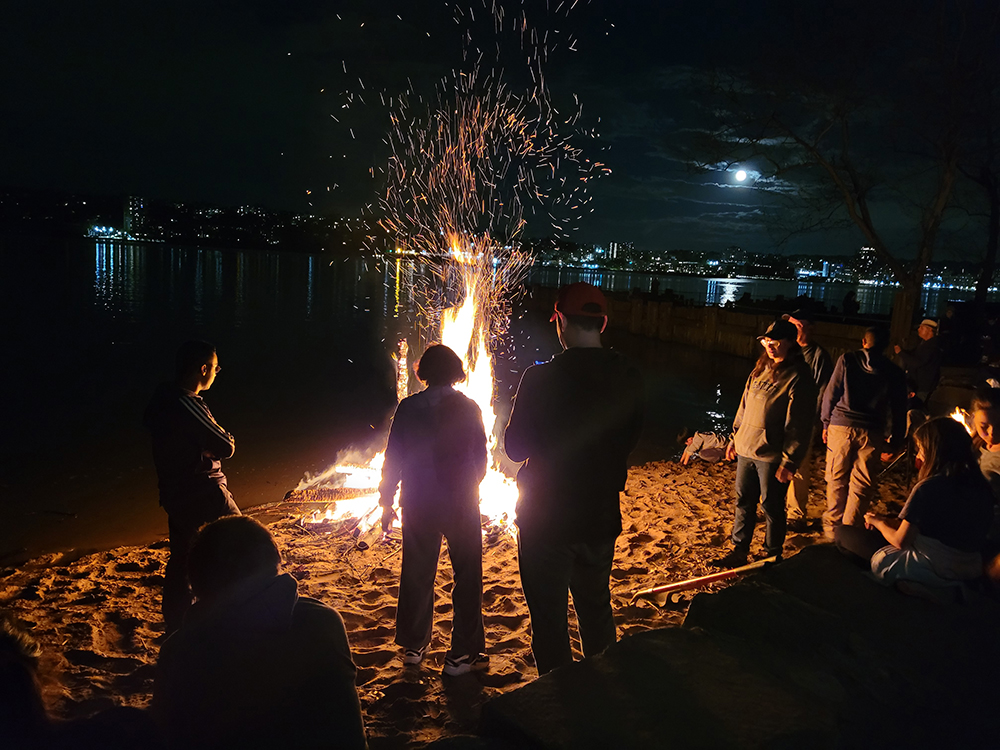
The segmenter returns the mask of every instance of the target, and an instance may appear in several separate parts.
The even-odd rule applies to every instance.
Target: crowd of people
[[[276,746],[362,748],[367,745],[348,634],[340,614],[322,602],[299,595],[295,578],[281,572],[281,553],[267,529],[239,511],[220,466],[235,450],[235,438],[217,423],[202,396],[222,369],[213,345],[189,341],[177,352],[175,378],[156,392],[144,416],[152,437],[161,503],[168,517],[170,554],[162,596],[165,635],[157,660],[153,700],[148,710],[117,709],[82,722],[58,725],[49,720],[38,686],[38,645],[10,619],[0,620],[0,736],[14,738],[11,747],[247,748]],[[762,351],[745,385],[731,435],[696,434],[689,439],[681,464],[694,457],[737,460],[732,549],[713,564],[730,569],[748,563],[759,504],[765,515],[764,557],[781,557],[788,523],[805,524],[812,452],[820,439],[826,450],[827,507],[822,519],[823,533],[887,584],[940,600],[957,597],[962,583],[1000,566],[996,514],[1000,480],[1000,389],[983,390],[972,404],[976,440],[954,419],[914,420],[914,404],[925,403],[938,378],[920,368],[939,367],[933,356],[901,356],[906,371],[889,360],[886,333],[868,328],[858,349],[833,360],[814,338],[813,317],[804,309],[776,319],[759,339]],[[609,589],[629,455],[640,438],[644,408],[642,376],[622,355],[601,345],[608,309],[602,292],[579,282],[560,289],[551,319],[564,351],[524,371],[503,438],[508,457],[518,463],[518,568],[531,624],[531,648],[539,675],[573,662],[567,610],[572,596],[584,656],[599,654],[618,639]],[[467,376],[456,352],[438,344],[427,347],[415,370],[426,388],[400,401],[389,434],[379,493],[384,531],[402,514],[402,560],[394,636],[404,666],[420,669],[431,641],[438,557],[445,540],[453,570],[451,638],[442,672],[452,678],[489,667],[483,620],[483,569],[478,487],[487,469],[487,439],[479,406],[454,388]],[[896,519],[871,514],[873,488],[882,466],[913,441],[919,481]],[[920,340],[932,341],[937,325],[925,319]]]

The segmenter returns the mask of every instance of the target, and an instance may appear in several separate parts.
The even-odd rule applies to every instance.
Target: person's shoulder
[[[293,620],[296,625],[319,629],[320,630],[332,628],[346,633],[346,627],[342,617],[336,609],[316,599],[309,597],[299,596],[293,608]]]

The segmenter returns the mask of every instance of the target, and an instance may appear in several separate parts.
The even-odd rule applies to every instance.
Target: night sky
[[[490,65],[499,52],[512,88],[526,84],[515,63],[521,52],[510,33],[495,37],[482,0],[346,2],[311,0],[179,0],[171,3],[96,0],[86,3],[8,3],[0,29],[0,116],[0,186],[45,188],[112,195],[126,193],[175,200],[357,215],[376,201],[387,156],[388,110],[379,101],[408,90],[426,95],[462,63],[462,35],[470,29]],[[590,185],[591,206],[569,237],[580,242],[632,241],[647,250],[717,250],[735,244],[760,253],[775,250],[778,235],[761,216],[775,204],[769,191],[735,183],[735,170],[745,166],[757,177],[756,164],[698,174],[677,148],[693,132],[713,126],[706,107],[689,83],[693,72],[767,61],[768,51],[781,46],[788,60],[836,66],[840,48],[831,29],[884,36],[892,11],[870,20],[871,29],[855,23],[858,3],[721,2],[524,0],[502,2],[508,21],[525,9],[539,33],[550,32],[545,70],[553,105],[565,112],[578,100],[584,109],[578,128],[594,134],[582,141],[585,157],[605,163],[613,172]],[[856,229],[817,232],[788,243],[784,251],[851,253],[864,243]],[[885,224],[905,244],[912,218],[887,203]],[[527,231],[536,237],[549,233],[545,222],[533,221]]]

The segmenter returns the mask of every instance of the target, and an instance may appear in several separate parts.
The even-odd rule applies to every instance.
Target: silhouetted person
[[[924,319],[917,328],[917,334],[920,340],[913,350],[904,350],[898,344],[894,347],[907,376],[913,379],[916,385],[916,397],[926,405],[929,405],[929,397],[936,387],[940,376],[942,354],[939,341],[937,337],[937,322],[931,319]]]
[[[158,388],[145,412],[144,424],[152,433],[154,463],[157,469],[160,503],[168,515],[170,555],[165,574],[162,607],[167,634],[177,630],[192,601],[187,579],[187,551],[199,527],[220,517],[240,513],[227,486],[226,477],[221,468],[221,460],[232,456],[235,448],[234,438],[216,422],[200,394],[210,389],[221,369],[214,346],[204,341],[189,341],[182,345],[176,355],[175,381]]]
[[[538,672],[543,674],[573,661],[568,628],[568,597],[571,592],[585,657],[595,655],[617,641],[609,587],[616,538],[621,532],[620,493],[627,477],[627,458],[639,439],[643,417],[642,379],[619,353],[602,348],[600,336],[607,322],[607,302],[598,288],[582,282],[560,288],[552,317],[563,351],[549,362],[529,367],[522,376],[505,435],[505,449],[511,460],[524,462],[517,474],[519,493],[517,508],[519,573],[531,620],[531,645]]]
[[[343,620],[336,611],[316,600],[298,596],[295,578],[280,572],[280,554],[268,530],[246,516],[231,516],[210,523],[199,532],[190,551],[190,581],[196,599],[180,629],[163,643],[157,664],[152,711],[168,737],[170,747],[180,750],[245,750],[249,748],[331,748],[359,749],[367,746],[355,682],[356,673]]]
[[[478,487],[487,470],[486,438],[481,412],[475,402],[452,388],[466,377],[460,357],[448,347],[438,344],[428,347],[417,365],[417,375],[428,388],[401,401],[392,420],[379,489],[383,530],[388,532],[393,516],[393,500],[400,482],[403,546],[395,640],[403,649],[403,664],[420,665],[431,639],[434,607],[434,586],[442,538],[446,540],[454,575],[451,645],[445,659],[444,672],[453,676],[488,667],[482,611],[482,537]]]
[[[844,316],[849,317],[856,316],[860,310],[860,304],[856,298],[856,290],[851,290],[846,293],[842,303]]]

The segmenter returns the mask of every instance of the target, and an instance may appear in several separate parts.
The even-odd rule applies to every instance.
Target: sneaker
[[[748,553],[735,549],[723,557],[712,561],[708,564],[712,567],[731,569],[742,566],[747,564],[748,560]]]
[[[486,669],[489,665],[489,656],[485,654],[481,654],[464,655],[456,657],[446,657],[443,672],[450,676],[456,676],[468,673],[474,670],[481,670]]]
[[[404,649],[403,662],[404,665],[419,665],[422,661],[427,649],[426,645],[419,649]]]

